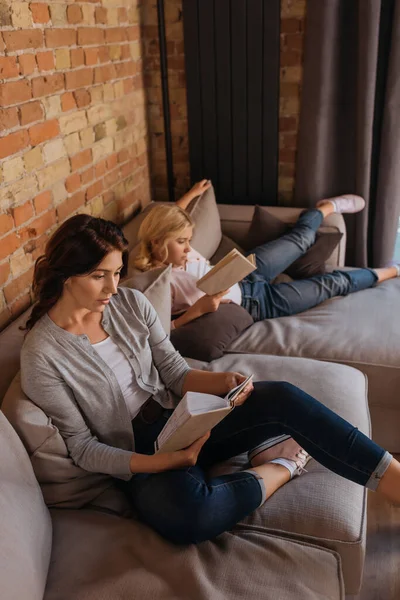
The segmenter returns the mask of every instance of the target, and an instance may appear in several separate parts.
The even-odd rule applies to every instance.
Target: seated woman
[[[189,214],[184,210],[193,198],[205,191],[211,185],[206,179],[194,185],[188,193],[175,204],[155,206],[145,218],[139,230],[140,249],[135,261],[136,268],[145,271],[164,264],[172,264],[171,286],[172,302],[172,315],[181,315],[172,322],[172,327],[179,327],[203,315],[217,310],[221,302],[234,302],[245,308],[255,321],[291,315],[307,310],[330,298],[345,295],[374,286],[378,282],[399,276],[399,266],[375,269],[358,269],[350,271],[340,271],[286,283],[272,284],[272,280],[287,268],[310,248],[315,240],[316,233],[324,218],[334,212],[353,213],[362,210],[366,204],[361,197],[353,195],[338,197],[320,201],[316,208],[303,212],[291,231],[280,238],[257,247],[250,252],[255,254],[257,269],[229,290],[212,296],[206,295],[196,287],[196,282],[212,268],[207,260],[190,246],[194,224]]]
[[[173,452],[154,454],[154,442],[183,395],[189,391],[224,395],[245,378],[236,372],[209,372],[191,369],[170,343],[152,306],[139,291],[118,287],[119,279],[126,273],[128,257],[127,242],[119,228],[110,221],[79,214],[64,222],[49,240],[44,255],[36,261],[33,287],[38,298],[27,324],[27,333],[21,355],[22,388],[29,398],[47,414],[59,431],[75,464],[90,472],[107,474],[119,480],[141,519],[166,538],[176,543],[195,543],[212,538],[229,529],[263,503],[280,487],[302,471],[311,455],[331,470],[396,502],[400,502],[400,464],[388,453],[343,419],[297,387],[285,382],[256,382],[243,391],[234,410],[210,432],[187,448]],[[245,451],[249,451],[250,467],[239,472],[216,477],[208,477],[209,466]]]

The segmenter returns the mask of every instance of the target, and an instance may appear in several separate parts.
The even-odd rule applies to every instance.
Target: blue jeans
[[[236,408],[212,430],[210,438],[203,447],[196,466],[153,474],[136,474],[124,486],[141,520],[171,541],[178,544],[195,543],[210,539],[231,528],[263,503],[265,496],[264,482],[252,469],[216,477],[207,477],[207,469],[216,463],[252,449],[267,439],[282,434],[289,434],[318,461],[337,474],[371,489],[376,489],[380,479],[391,461],[391,455],[346,421],[302,390],[287,382],[257,382],[251,395],[243,405]],[[163,416],[154,423],[137,429],[134,424],[136,452],[153,455],[154,441],[173,411],[165,410]]]
[[[307,310],[330,298],[342,296],[371,287],[376,283],[378,278],[375,272],[369,269],[359,269],[347,272],[343,271],[338,271],[288,283],[272,284],[271,281],[307,251],[315,241],[316,232],[324,219],[322,213],[316,208],[303,213],[291,231],[280,238],[257,247],[252,251],[256,256],[257,270],[241,281],[242,305],[251,315],[255,321],[291,315]]]

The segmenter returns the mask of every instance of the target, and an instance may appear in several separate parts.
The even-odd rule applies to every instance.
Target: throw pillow
[[[171,331],[170,339],[175,348],[179,351],[182,356],[208,362],[221,357],[232,342],[246,329],[253,324],[253,320],[249,313],[242,307],[233,303],[221,304],[216,312],[204,315],[189,323]]]
[[[155,309],[160,319],[162,326],[168,335],[170,331],[171,313],[171,298],[170,283],[171,265],[164,266],[144,272],[136,270],[131,270],[128,278],[121,283],[121,286],[136,289],[144,293]]]
[[[221,242],[222,236],[220,217],[215,197],[214,189],[212,186],[198,197],[193,200],[188,206],[187,211],[191,216],[195,224],[194,231],[191,244],[193,248],[203,255],[206,259],[210,259],[216,252]]]
[[[341,232],[333,233],[317,232],[316,237],[316,241],[308,251],[285,270],[286,274],[295,279],[308,278],[317,275],[324,274],[326,270],[325,264],[340,241],[343,235]],[[256,206],[248,234],[247,238],[246,249],[250,250],[260,245],[277,239],[286,233],[290,231],[291,227],[260,206]]]
[[[123,227],[123,231],[124,235],[128,241],[130,252],[138,243],[138,233],[141,225],[144,219],[149,213],[155,205],[155,202],[151,202],[145,206],[143,210],[136,215]]]

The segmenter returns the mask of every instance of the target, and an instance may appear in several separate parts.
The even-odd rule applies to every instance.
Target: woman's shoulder
[[[31,330],[27,332],[21,350],[21,363],[25,358],[27,356],[38,356],[45,355],[55,343],[54,339],[46,324],[48,318],[45,314],[35,324]]]

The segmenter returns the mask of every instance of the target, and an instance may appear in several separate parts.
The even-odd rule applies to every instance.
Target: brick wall
[[[293,192],[295,173],[295,164],[302,75],[303,40],[306,0],[281,0],[281,63],[279,141],[279,204],[290,204]],[[190,182],[187,120],[182,11],[182,0],[166,0],[165,7],[169,86],[171,106],[171,125],[175,179],[175,192],[177,197],[186,191]],[[148,117],[150,140],[150,158],[153,192],[155,199],[168,200],[165,154],[158,37],[156,0],[145,0],[143,6],[143,40],[145,81],[148,98]]]
[[[140,203],[148,203],[150,196],[147,151],[147,134],[139,20],[140,0],[91,0],[39,2],[0,0],[0,316],[0,329],[31,304],[31,284],[34,261],[42,252],[49,235],[62,221],[78,211],[123,222]]]

